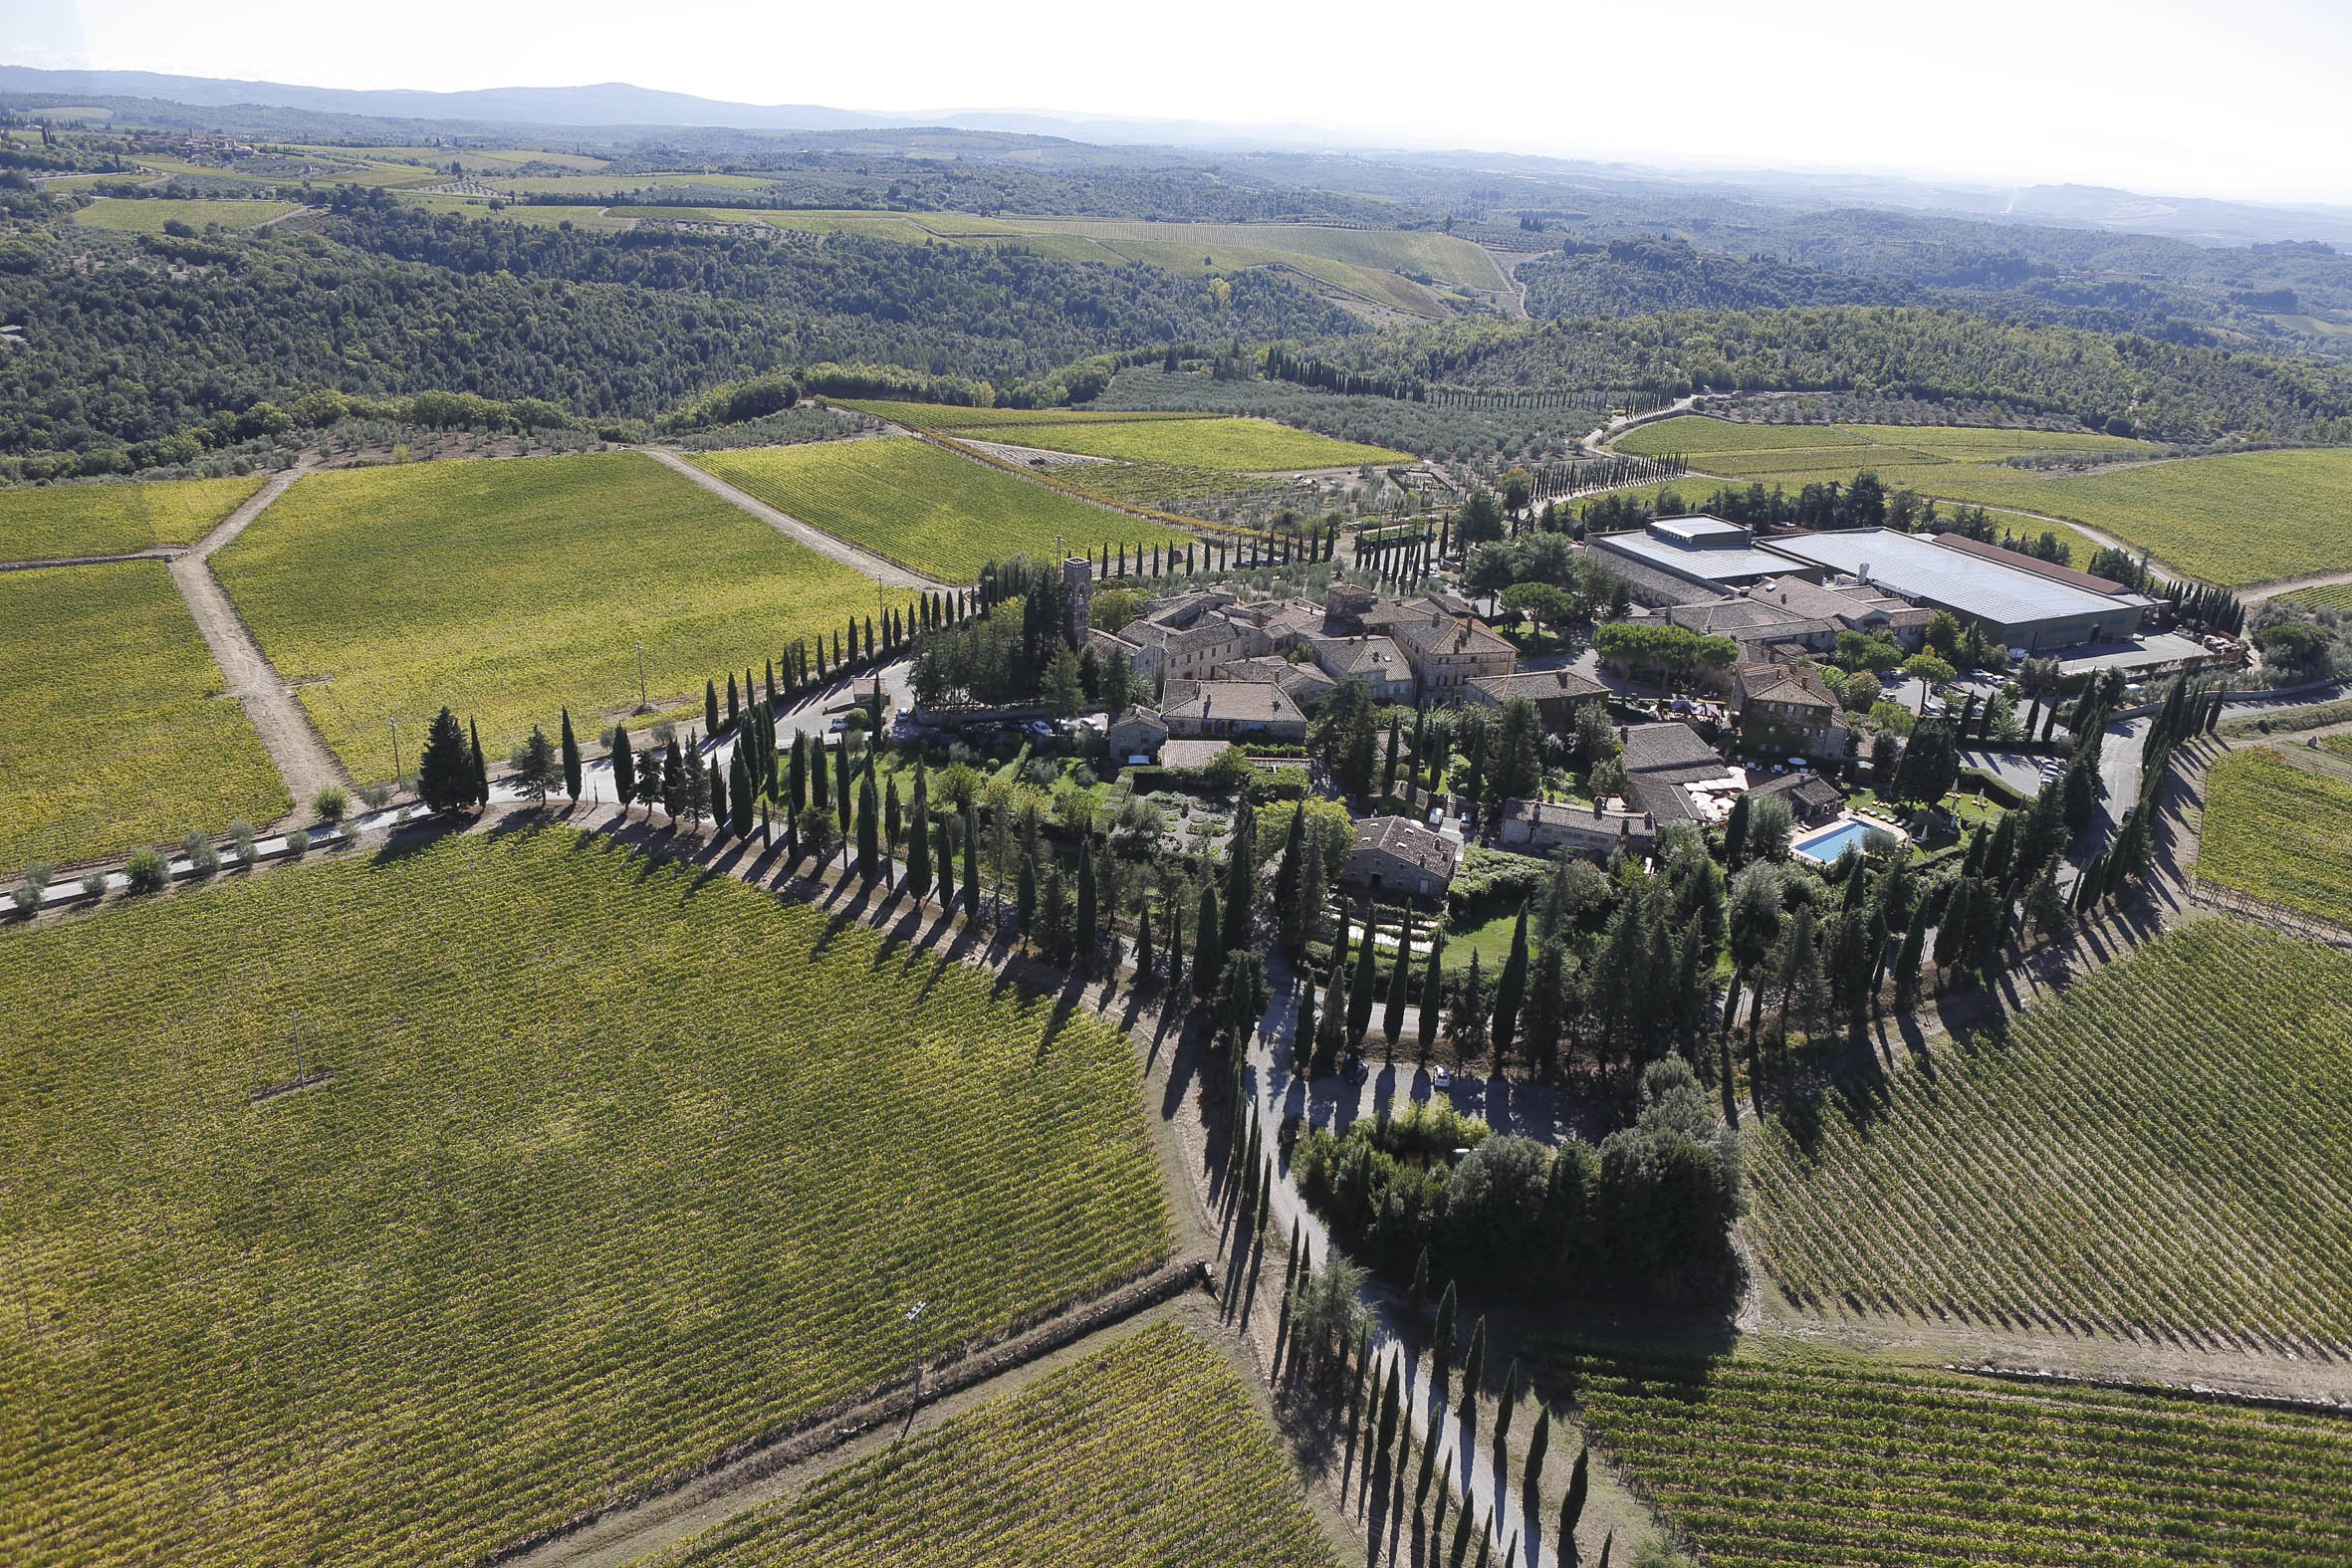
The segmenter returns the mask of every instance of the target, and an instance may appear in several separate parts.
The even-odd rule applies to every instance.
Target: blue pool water
[[[1825,863],[1837,861],[1849,845],[1859,849],[1863,838],[1871,828],[1860,820],[1846,820],[1819,832],[1797,840],[1791,846],[1793,850]]]

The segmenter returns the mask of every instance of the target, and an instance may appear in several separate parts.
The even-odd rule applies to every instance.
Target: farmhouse
[[[1560,729],[1572,722],[1574,708],[1581,703],[1605,699],[1609,688],[1571,669],[1563,667],[1540,671],[1524,671],[1509,675],[1475,678],[1462,690],[1461,699],[1465,706],[1501,707],[1518,698],[1532,700],[1544,725]]]
[[[1156,710],[1148,706],[1129,709],[1108,725],[1106,733],[1107,754],[1113,762],[1125,764],[1148,763],[1156,759],[1169,737],[1168,727]]]
[[[1778,795],[1788,800],[1795,822],[1804,825],[1812,825],[1824,822],[1837,813],[1843,802],[1843,795],[1836,785],[1819,774],[1808,771],[1784,774],[1751,789],[1750,794],[1758,796]]]
[[[1738,665],[1732,673],[1732,711],[1739,725],[1744,745],[1754,753],[1799,755],[1823,761],[1843,761],[1854,732],[1842,705],[1816,671],[1799,665],[1773,662]]]
[[[1782,575],[1749,586],[1745,595],[1747,602],[1763,605],[1824,625],[1832,632],[1843,630],[1891,638],[1906,652],[1918,652],[1934,613],[1933,609],[1910,604],[1861,581],[1820,583],[1798,575]],[[1828,641],[1807,644],[1817,649],[1834,646],[1834,634]]]
[[[1561,848],[1605,862],[1621,849],[1632,854],[1646,854],[1656,841],[1657,818],[1652,812],[1595,802],[1589,805],[1514,798],[1504,801],[1495,822],[1497,844],[1520,853],[1545,855]]]
[[[1352,679],[1364,682],[1374,702],[1410,704],[1414,699],[1416,683],[1414,671],[1395,641],[1383,635],[1359,635],[1347,637],[1315,636],[1305,642],[1320,670],[1334,682]]]
[[[1275,682],[1211,681],[1171,681],[1164,690],[1157,710],[1171,737],[1297,744],[1305,739],[1306,721],[1296,704]]]
[[[1415,897],[1442,897],[1450,886],[1459,859],[1454,842],[1404,816],[1382,815],[1358,822],[1355,844],[1342,871],[1343,882],[1375,892],[1393,892]]]
[[[1517,649],[1473,616],[1445,613],[1433,600],[1425,599],[1426,611],[1399,615],[1386,621],[1387,632],[1411,668],[1424,701],[1451,702],[1459,700],[1465,687],[1474,679],[1511,675],[1517,668]]]
[[[1619,728],[1622,757],[1634,802],[1660,822],[1680,820],[1712,821],[1721,815],[1720,798],[1745,788],[1745,776],[1734,774],[1710,745],[1686,724],[1671,721]]]

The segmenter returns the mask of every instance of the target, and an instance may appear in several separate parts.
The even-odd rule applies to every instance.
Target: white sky
[[[1308,6],[1198,0],[1171,6],[1045,0],[1016,5],[920,0],[717,0],[657,7],[621,0],[405,0],[396,6],[319,5],[313,0],[0,0],[0,61],[254,79],[337,87],[446,90],[618,81],[732,101],[889,111],[1012,109],[1331,127],[1398,145],[1463,147],[1706,166],[1895,171],[1997,183],[2091,182],[2166,194],[2352,203],[2352,0],[1497,0],[1469,7],[1362,0]]]

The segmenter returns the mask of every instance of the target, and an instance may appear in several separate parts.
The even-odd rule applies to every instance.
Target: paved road
[[[790,539],[892,587],[918,592],[944,590],[948,584],[923,576],[793,517],[693,464],[674,451],[655,446],[637,448],[654,459],[761,520]]]

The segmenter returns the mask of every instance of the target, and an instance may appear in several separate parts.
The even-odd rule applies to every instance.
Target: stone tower
[[[1081,555],[1065,558],[1062,568],[1065,604],[1068,621],[1068,635],[1073,645],[1083,647],[1090,622],[1090,602],[1093,568],[1091,560]]]

